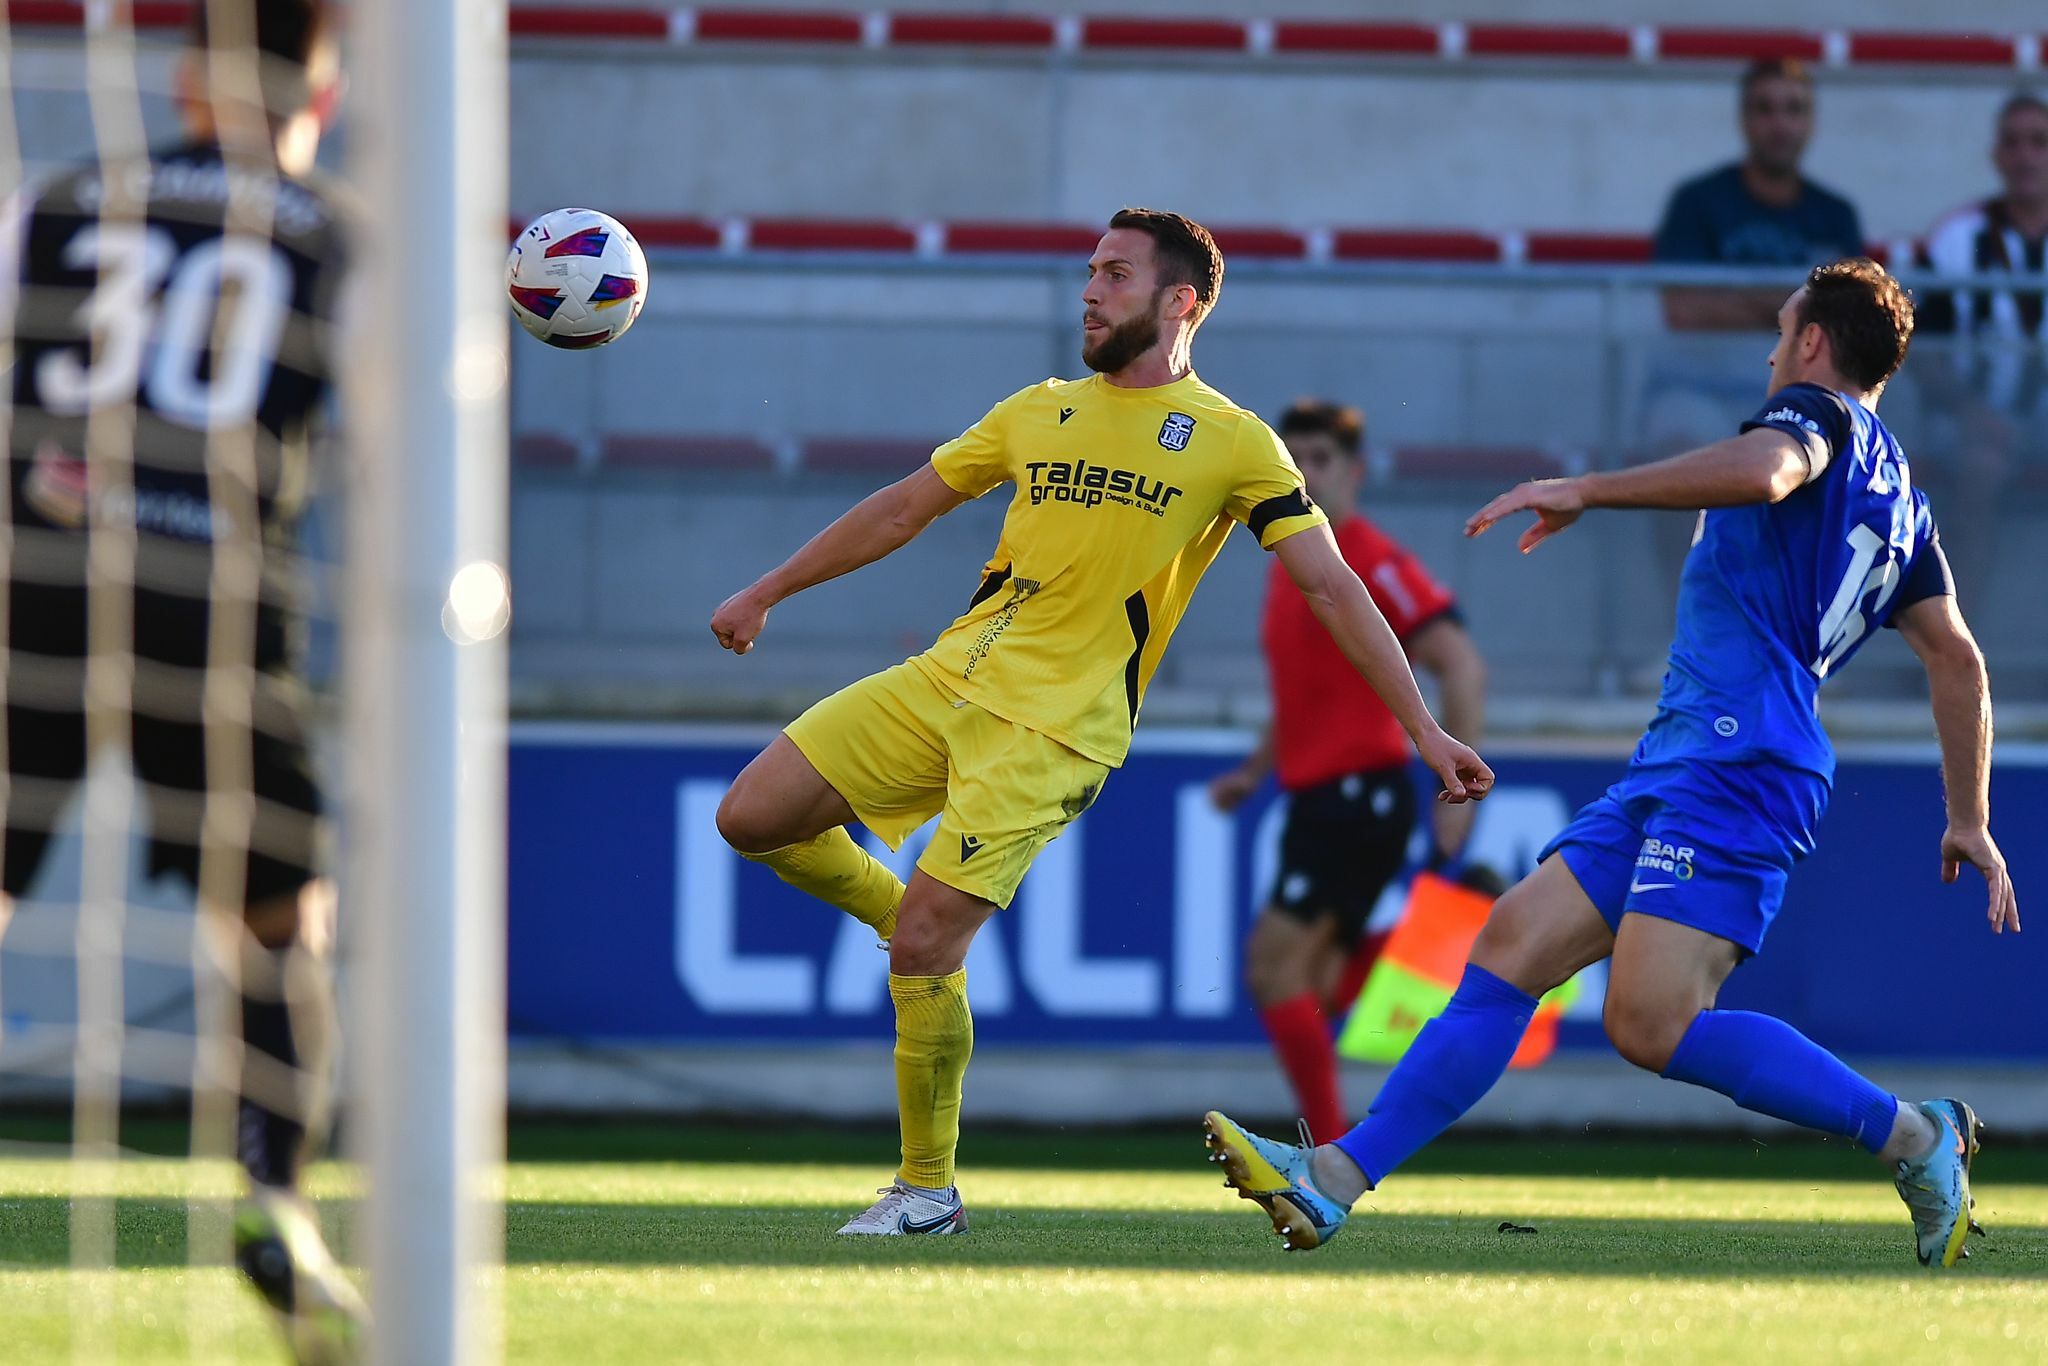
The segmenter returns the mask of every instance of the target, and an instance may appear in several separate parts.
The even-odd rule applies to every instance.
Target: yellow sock
[[[889,986],[897,1017],[895,1060],[903,1159],[897,1178],[906,1184],[940,1190],[953,1184],[964,1076],[973,1045],[973,1024],[966,993],[964,968],[944,977],[890,975]]]
[[[905,891],[904,884],[882,863],[857,844],[842,825],[812,839],[759,854],[742,854],[745,858],[766,865],[785,882],[840,909],[873,928],[881,939],[889,939],[894,933],[897,911]]]

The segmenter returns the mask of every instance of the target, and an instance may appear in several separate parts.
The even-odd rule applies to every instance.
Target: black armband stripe
[[[1295,489],[1259,503],[1253,508],[1247,521],[1248,528],[1262,543],[1266,529],[1274,522],[1293,517],[1310,515],[1315,507],[1303,489]]]

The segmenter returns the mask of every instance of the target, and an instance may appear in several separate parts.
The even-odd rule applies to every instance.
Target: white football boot
[[[839,1235],[882,1236],[952,1235],[966,1233],[970,1225],[956,1185],[936,1195],[908,1187],[898,1182],[878,1190],[881,1198],[838,1230]]]

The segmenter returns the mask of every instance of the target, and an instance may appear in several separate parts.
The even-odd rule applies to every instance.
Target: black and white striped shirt
[[[2043,365],[2048,334],[2048,235],[2029,239],[2012,224],[2001,201],[1994,199],[1965,207],[1943,218],[1933,229],[1920,253],[1922,266],[1948,275],[2012,275],[2016,285],[2008,290],[1931,290],[1917,309],[1916,333],[1956,338],[1956,365],[1985,400],[2008,412],[2029,413],[2041,408],[2048,391],[2048,368]]]

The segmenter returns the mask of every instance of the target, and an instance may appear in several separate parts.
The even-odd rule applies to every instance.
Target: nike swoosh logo
[[[1665,889],[1675,887],[1675,883],[1657,883],[1645,884],[1633,881],[1629,890],[1632,894],[1652,890]]]
[[[957,1217],[958,1211],[956,1207],[930,1219],[918,1221],[911,1220],[907,1214],[899,1215],[899,1229],[906,1234],[924,1234],[934,1232],[952,1222]]]
[[[1966,1146],[1962,1135],[1950,1116],[1943,1114],[1943,1122],[1949,1129],[1954,1139],[1954,1152],[1960,1156],[1967,1156]]]

